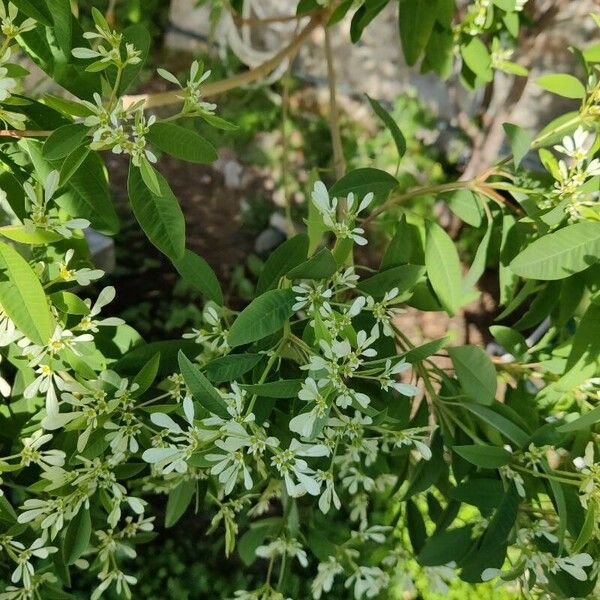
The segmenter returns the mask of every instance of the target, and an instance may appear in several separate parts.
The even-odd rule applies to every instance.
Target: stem
[[[382,205],[374,209],[363,221],[363,225],[366,225],[378,216],[392,207],[413,198],[425,195],[440,193],[462,189],[471,189],[475,190],[478,183],[480,183],[477,179],[465,181],[459,181],[436,185],[419,187],[403,194],[398,195],[391,198]]]
[[[241,87],[262,79],[272,72],[285,60],[291,60],[296,56],[303,44],[316,28],[328,19],[330,13],[329,9],[316,12],[309,22],[296,37],[292,40],[290,44],[271,58],[255,68],[220,81],[206,84],[202,88],[204,97],[214,96],[227,91]],[[146,94],[126,96],[123,99],[125,109],[137,102],[143,101],[146,108],[154,108],[164,106],[181,104],[181,89],[155,94]]]
[[[48,137],[54,132],[46,130],[12,130],[2,129],[0,132],[0,137],[7,137],[20,139],[21,138]]]
[[[116,101],[123,73],[123,66],[119,66],[117,69],[117,73],[115,81],[109,102],[109,111],[113,109],[115,101]]]
[[[287,337],[282,337],[278,344],[275,348],[273,353],[270,358],[258,382],[258,386],[264,383],[275,363],[278,359],[280,354],[281,349],[286,341],[287,341]],[[245,415],[249,415],[252,411],[256,402],[258,395],[254,394],[251,400]]]

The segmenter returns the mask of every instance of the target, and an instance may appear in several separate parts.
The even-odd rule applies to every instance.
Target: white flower
[[[326,562],[319,563],[317,576],[316,576],[311,585],[314,600],[319,600],[324,592],[331,592],[335,577],[343,572],[343,568],[336,559],[335,557],[330,556]]]
[[[319,494],[321,484],[315,477],[315,471],[308,466],[306,461],[298,457],[318,457],[329,456],[330,450],[326,446],[319,444],[303,444],[294,439],[291,443],[289,448],[285,450],[276,452],[272,459],[271,463],[283,477],[288,494],[293,497],[297,497],[301,496],[305,493],[315,496]],[[299,483],[295,483],[293,478],[297,479]]]
[[[40,448],[51,440],[53,436],[50,434],[44,434],[42,430],[36,430],[30,437],[22,438],[23,448],[20,453],[21,463],[22,466],[28,466],[32,463],[36,464],[45,469],[54,466],[63,466],[66,454],[63,451],[54,449],[48,450],[40,450]]]
[[[25,388],[23,394],[25,398],[32,398],[39,394],[45,394],[46,400],[46,412],[50,415],[56,415],[59,411],[58,399],[56,389],[60,390],[65,389],[65,383],[61,376],[57,373],[49,366],[45,364],[41,364],[35,368],[38,377]]]
[[[51,554],[57,552],[58,548],[51,546],[45,546],[45,542],[43,538],[38,538],[27,548],[21,543],[15,540],[9,542],[17,556],[17,566],[11,576],[12,583],[17,583],[22,580],[25,587],[29,587],[31,583],[31,578],[34,574],[34,568],[32,563],[30,562],[32,557],[46,559]]]
[[[256,548],[255,554],[262,558],[269,559],[280,556],[286,555],[292,558],[296,558],[302,567],[308,567],[308,562],[306,552],[301,545],[296,539],[291,539],[279,538],[266,545],[260,546]]]
[[[361,566],[346,580],[345,587],[349,588],[353,585],[354,599],[359,600],[362,598],[374,598],[382,591],[387,588],[389,581],[389,576],[378,567],[371,567]]]
[[[313,312],[317,309],[331,310],[329,302],[332,296],[332,290],[326,287],[326,285],[313,281],[301,283],[292,287],[292,291],[296,293],[295,302],[292,308],[295,312],[303,309],[309,312]]]
[[[325,488],[320,497],[318,503],[319,508],[324,514],[328,513],[332,503],[338,511],[341,507],[341,502],[335,490],[335,486],[333,474],[331,471],[324,472],[326,471],[319,470],[317,474],[317,479],[325,484]]]
[[[403,395],[411,397],[416,395],[418,392],[418,388],[410,384],[402,383],[396,380],[395,376],[404,372],[410,369],[411,365],[402,359],[393,364],[389,358],[385,364],[385,368],[383,372],[379,377],[380,384],[383,390],[387,391],[391,388]]]
[[[555,150],[572,158],[576,161],[579,162],[583,161],[586,157],[587,153],[586,147],[586,143],[590,134],[583,127],[579,126],[574,133],[573,136],[565,136],[562,141],[562,144],[554,146]]]

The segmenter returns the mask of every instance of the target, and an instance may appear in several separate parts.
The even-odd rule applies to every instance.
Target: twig
[[[296,56],[303,44],[316,28],[324,22],[329,15],[329,11],[321,11],[315,13],[309,22],[287,47],[283,49],[270,59],[255,68],[220,81],[209,83],[203,86],[202,90],[204,97],[211,97],[242,86],[250,84],[265,77],[279,66],[286,59],[291,60]],[[137,102],[143,101],[146,108],[156,108],[165,106],[176,105],[182,102],[180,89],[156,94],[145,94],[124,96],[124,107],[127,108]]]
[[[0,131],[0,137],[6,137],[19,139],[22,138],[49,137],[53,132],[44,130],[12,130],[4,129]]]
[[[290,61],[283,80],[281,133],[282,137],[282,184],[288,237],[293,237],[295,230],[292,213],[292,208],[288,182],[289,178],[289,137],[287,131],[287,123],[289,115],[290,99],[289,81],[291,72],[292,63]]]

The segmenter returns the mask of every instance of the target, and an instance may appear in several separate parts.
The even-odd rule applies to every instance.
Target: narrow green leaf
[[[173,261],[173,264],[184,281],[204,295],[209,299],[221,306],[224,304],[224,298],[218,278],[208,263],[201,257],[190,250],[186,249],[182,257]]]
[[[204,369],[207,377],[212,383],[217,384],[227,382],[236,381],[258,364],[263,357],[261,354],[231,354],[226,356],[215,358],[204,366]]]
[[[399,155],[399,159],[402,159],[407,149],[406,141],[399,127],[393,118],[383,107],[378,101],[367,95],[369,101],[373,110],[386,126],[392,135]]]
[[[491,57],[485,44],[477,37],[472,37],[468,44],[461,48],[461,54],[468,68],[480,79],[487,82],[491,81],[493,78],[492,64]]]
[[[493,409],[488,407],[473,403],[464,403],[463,407],[480,418],[502,434],[519,447],[523,447],[528,441],[530,437],[526,432],[510,420],[497,412]]]
[[[424,265],[424,250],[419,229],[417,226],[407,222],[406,215],[403,214],[394,235],[387,248],[380,265],[380,271],[410,263],[417,265]]]
[[[183,481],[176,487],[169,492],[165,514],[165,527],[169,528],[175,525],[185,513],[189,506],[197,490],[198,482],[193,480]]]
[[[280,330],[293,314],[292,307],[295,301],[293,292],[289,289],[271,290],[253,300],[241,313],[234,322],[229,331],[228,342],[231,347],[235,347],[253,342],[261,339]]]
[[[194,399],[210,412],[225,419],[231,418],[227,410],[227,405],[217,390],[212,385],[208,379],[203,375],[198,366],[194,364],[186,357],[184,353],[180,350],[178,353],[178,362],[181,373]]]
[[[437,15],[437,10],[438,0],[433,0],[425,2],[422,0],[399,0],[399,25],[401,42],[406,62],[410,66],[414,65],[426,47],[432,32]]]
[[[323,248],[313,256],[304,262],[296,266],[289,271],[286,276],[289,279],[307,279],[316,280],[330,278],[338,269],[336,261],[331,251],[327,248]]]
[[[470,225],[477,228],[481,226],[484,214],[481,201],[472,191],[465,189],[461,189],[442,196],[447,203],[452,212],[458,216],[461,220]]]
[[[0,303],[3,309],[19,330],[31,340],[42,345],[47,344],[54,331],[54,322],[47,299],[39,279],[24,258],[10,245],[0,242]]]
[[[584,85],[575,77],[569,74],[562,73],[560,74],[550,74],[542,76],[536,80],[536,84],[546,90],[561,96],[574,99],[581,99],[585,96],[586,92]]]
[[[171,123],[158,122],[152,125],[147,135],[147,139],[159,149],[176,158],[195,163],[209,164],[217,160],[218,156],[214,147],[209,141],[190,129]]]
[[[510,267],[515,274],[528,279],[549,280],[561,279],[584,270],[597,262],[600,256],[600,222],[583,221],[568,226],[540,238],[531,244],[512,260]]]
[[[489,328],[490,332],[502,347],[509,353],[518,358],[522,358],[528,351],[527,342],[521,333],[509,327],[497,325]]]
[[[438,224],[430,222],[428,226],[425,254],[425,260],[428,277],[435,292],[441,303],[452,316],[460,309],[463,294],[462,289],[462,273],[458,253],[452,239]]]
[[[423,276],[425,272],[425,267],[418,265],[411,265],[407,264],[387,269],[359,282],[358,287],[361,291],[376,298],[380,298],[387,292],[394,288],[398,288],[399,292],[403,293],[411,290]]]
[[[161,195],[156,195],[150,192],[143,180],[139,169],[133,166],[130,167],[128,184],[130,201],[134,214],[140,225],[152,243],[173,261],[177,261],[183,257],[185,252],[185,219],[177,201],[167,182],[160,173],[156,173],[161,191]]]
[[[509,123],[504,123],[503,127],[510,142],[515,168],[519,168],[522,160],[528,152],[532,144],[533,138],[529,133],[519,126]]]
[[[161,357],[160,352],[157,352],[142,368],[133,379],[133,384],[137,384],[138,387],[135,391],[135,395],[139,396],[149,389],[154,382],[157,376]]]
[[[43,157],[47,160],[59,160],[67,157],[70,153],[81,145],[88,134],[88,128],[82,124],[69,124],[57,129],[48,137],[43,146]]]
[[[371,192],[379,199],[386,198],[389,193],[398,186],[398,180],[388,173],[379,169],[369,168],[361,168],[349,172],[336,182],[330,190],[331,197],[345,197],[352,192],[359,201],[366,195]]]
[[[66,157],[60,170],[59,184],[61,187],[67,184],[71,178],[80,168],[90,152],[90,148],[87,146],[81,146],[76,148]]]
[[[305,261],[308,255],[309,243],[309,237],[305,234],[299,234],[287,240],[275,249],[268,257],[260,274],[256,288],[256,294],[259,295],[273,288],[277,287],[280,279],[292,269]]]
[[[578,536],[571,550],[573,554],[580,552],[592,538],[596,527],[596,503],[590,502],[586,511],[584,523]]]
[[[68,565],[74,564],[82,555],[86,550],[89,544],[91,536],[92,528],[90,513],[88,509],[82,507],[68,525],[65,534],[63,546],[63,555],[65,564]]]
[[[152,194],[159,196],[162,194],[160,185],[158,179],[156,170],[154,168],[146,158],[142,158],[140,161],[139,169],[143,181]]]
[[[495,398],[497,385],[496,370],[488,355],[479,347],[471,345],[467,345],[459,347],[449,348],[448,353],[452,361],[457,377],[466,396],[477,404],[491,405]]]
[[[496,469],[501,467],[510,463],[512,457],[511,453],[504,449],[499,447],[477,444],[473,445],[453,446],[453,451],[469,462],[479,467],[490,469]]]

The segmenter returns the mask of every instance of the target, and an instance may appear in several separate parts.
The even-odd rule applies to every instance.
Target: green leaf
[[[467,45],[461,47],[461,54],[467,67],[479,78],[487,82],[491,81],[493,78],[492,64],[491,57],[485,44],[477,37],[473,37]]]
[[[429,280],[440,302],[452,316],[459,310],[462,300],[462,273],[458,254],[454,243],[448,234],[436,223],[430,222],[428,225],[425,254],[425,262]]]
[[[69,56],[72,48],[73,22],[72,8],[70,0],[46,0],[47,6],[49,11],[52,16],[54,26],[53,31],[57,42],[65,58]]]
[[[260,274],[256,288],[256,294],[259,295],[277,286],[281,278],[285,275],[292,269],[305,261],[308,255],[309,243],[309,237],[305,234],[299,234],[287,240],[275,249],[268,257]]]
[[[30,245],[50,244],[62,239],[62,236],[50,230],[35,228],[31,229],[30,227],[22,225],[8,225],[6,226],[0,227],[0,235],[17,242]]]
[[[358,283],[358,288],[363,292],[377,298],[383,297],[384,294],[394,288],[398,288],[399,292],[403,293],[412,289],[423,276],[425,272],[425,267],[418,265],[403,265],[391,268],[380,272],[370,278],[362,280]]]
[[[302,386],[304,380],[279,380],[261,384],[244,384],[240,386],[249,392],[249,393],[268,398],[296,398]]]
[[[128,65],[123,72],[119,89],[119,94],[123,95],[127,90],[135,81],[143,69],[147,60],[152,41],[151,36],[146,25],[139,24],[135,24],[123,30],[123,40],[122,44],[131,43],[140,53],[140,62],[134,65]]]
[[[223,295],[219,281],[213,270],[204,258],[191,251],[186,249],[182,257],[173,261],[173,264],[185,283],[192,287],[220,306],[223,306],[224,302]]]
[[[73,175],[77,172],[90,153],[90,148],[87,146],[80,146],[74,150],[66,157],[60,170],[59,184],[61,187],[66,185],[70,180]]]
[[[516,521],[519,505],[519,498],[514,484],[510,484],[482,537],[476,545],[472,546],[468,554],[463,557],[461,579],[468,582],[481,582],[481,575],[486,568],[500,568],[505,560],[509,537]]]
[[[135,395],[138,396],[142,394],[150,388],[154,382],[157,376],[159,368],[161,355],[158,351],[142,368],[133,379],[133,384],[137,384],[138,387],[135,391]]]
[[[12,3],[23,13],[29,17],[33,18],[41,24],[50,27],[53,25],[52,16],[48,9],[48,7],[45,3],[41,3],[33,0],[11,0]]]
[[[47,344],[54,331],[54,322],[45,293],[39,279],[24,258],[10,245],[0,242],[0,303],[3,309],[18,329],[31,340],[42,345]]]
[[[528,152],[531,146],[533,139],[529,133],[519,126],[509,123],[504,123],[503,127],[510,142],[515,168],[518,168],[522,160]]]
[[[149,131],[146,136],[149,141],[162,151],[176,158],[195,163],[209,164],[217,160],[218,156],[214,146],[207,140],[191,130],[172,123],[157,122],[151,126]]]
[[[497,325],[489,328],[490,332],[502,347],[509,353],[518,358],[522,358],[528,351],[527,342],[521,333],[509,327]]]
[[[357,43],[360,39],[364,30],[390,1],[388,0],[368,0],[368,2],[364,2],[358,9],[353,16],[350,28],[351,39],[352,43]]]
[[[48,137],[43,146],[43,157],[47,160],[59,160],[64,158],[81,145],[88,134],[88,128],[82,124],[68,124],[57,129]]]
[[[563,74],[551,74],[545,75],[537,79],[535,83],[539,86],[546,90],[561,96],[574,99],[581,99],[585,97],[586,91],[584,86],[577,78],[572,75],[561,73]]]
[[[471,400],[479,404],[491,405],[495,398],[497,385],[496,370],[488,355],[481,348],[471,345],[466,345],[459,347],[449,348],[448,353],[452,361],[457,377],[466,396]]]
[[[185,251],[185,219],[176,198],[170,188],[167,182],[160,173],[156,173],[161,191],[161,195],[156,195],[150,192],[144,182],[139,169],[131,165],[129,173],[128,187],[131,205],[136,218],[149,239],[156,247],[173,261],[183,258]]]
[[[496,469],[508,464],[511,460],[512,454],[504,448],[479,444],[473,445],[453,446],[453,451],[469,462],[479,467],[490,469]]]
[[[555,232],[544,236],[535,241],[514,258],[510,264],[510,269],[516,274],[527,279],[550,280],[562,279],[584,270],[598,261],[600,254],[600,222],[583,221],[568,226]]]
[[[580,552],[592,538],[596,527],[596,504],[593,502],[588,504],[587,511],[586,509],[584,523],[576,540],[570,551],[574,554]]]
[[[86,550],[90,541],[92,529],[91,519],[89,509],[81,507],[78,512],[68,525],[65,534],[63,545],[63,557],[66,565],[74,564],[82,555]]]
[[[194,364],[186,357],[184,353],[180,350],[178,353],[178,362],[181,373],[194,399],[210,412],[225,419],[231,418],[227,410],[227,405],[217,390],[212,385],[208,379],[203,375],[198,366]]]
[[[492,0],[493,3],[500,8],[506,12],[511,12],[515,10],[516,2],[515,0]]]
[[[417,557],[419,564],[426,566],[434,566],[445,565],[450,562],[458,562],[465,556],[472,544],[472,526],[466,526],[461,528],[449,529],[445,531],[437,532],[427,539],[423,548]]]
[[[591,427],[600,421],[600,407],[597,407],[584,414],[580,417],[557,428],[558,432],[565,433],[572,432],[590,428]]]
[[[526,432],[510,420],[497,412],[492,408],[472,403],[464,403],[463,407],[480,418],[493,428],[501,433],[520,448],[524,446],[528,441],[530,437]]]
[[[361,168],[349,172],[336,182],[330,190],[331,197],[345,197],[350,193],[354,193],[355,197],[360,201],[364,196],[371,192],[378,198],[386,198],[389,193],[398,186],[398,180],[388,173],[379,169],[369,168]]]
[[[327,248],[323,248],[313,256],[304,262],[291,269],[286,276],[289,279],[307,279],[316,280],[329,278],[336,273],[338,267],[335,259],[331,251]]]
[[[436,340],[433,340],[422,345],[412,349],[404,354],[403,356],[406,361],[412,364],[422,361],[438,351],[445,346],[448,341],[449,337],[444,337]]]
[[[88,220],[93,228],[102,233],[113,235],[119,231],[119,220],[112,203],[109,191],[104,165],[97,153],[89,153],[75,173],[70,178],[67,192],[56,199],[56,204],[66,211],[71,216]],[[38,142],[31,140],[21,141],[29,154],[37,172],[44,178],[57,167],[45,160],[42,155],[42,145]]]
[[[160,196],[162,194],[160,185],[158,179],[156,170],[154,168],[146,158],[141,158],[139,168],[142,179],[146,186],[153,195]]]
[[[212,383],[218,384],[226,382],[236,381],[246,373],[251,370],[259,363],[263,356],[259,354],[231,354],[231,355],[215,358],[204,366],[205,374]]]
[[[403,214],[394,235],[387,248],[381,262],[380,271],[410,263],[420,265],[424,264],[424,251],[419,228],[415,225],[408,223],[406,219],[406,215]]]
[[[461,502],[476,506],[483,512],[491,512],[498,504],[498,500],[502,495],[504,490],[502,481],[498,479],[480,478],[475,478],[460,484],[455,488],[451,489],[449,493],[450,497]]]
[[[414,65],[424,50],[427,45],[433,29],[437,16],[437,0],[426,1],[420,0],[399,0],[399,25],[401,42],[406,62],[410,66]]]
[[[399,127],[393,118],[383,107],[378,101],[367,95],[369,101],[373,110],[386,126],[392,135],[399,155],[399,159],[402,159],[407,149],[406,141]]]
[[[280,330],[293,314],[292,307],[295,301],[293,292],[289,289],[271,290],[253,300],[241,313],[234,322],[229,331],[228,342],[231,347],[235,347],[253,342],[261,339]]]
[[[193,498],[197,490],[197,481],[193,479],[187,481],[183,481],[176,487],[169,492],[165,515],[165,527],[169,528],[175,525],[185,513]]]
[[[481,201],[476,194],[466,189],[461,189],[442,196],[447,203],[452,212],[458,216],[461,220],[470,225],[477,228],[481,226],[484,213]]]

